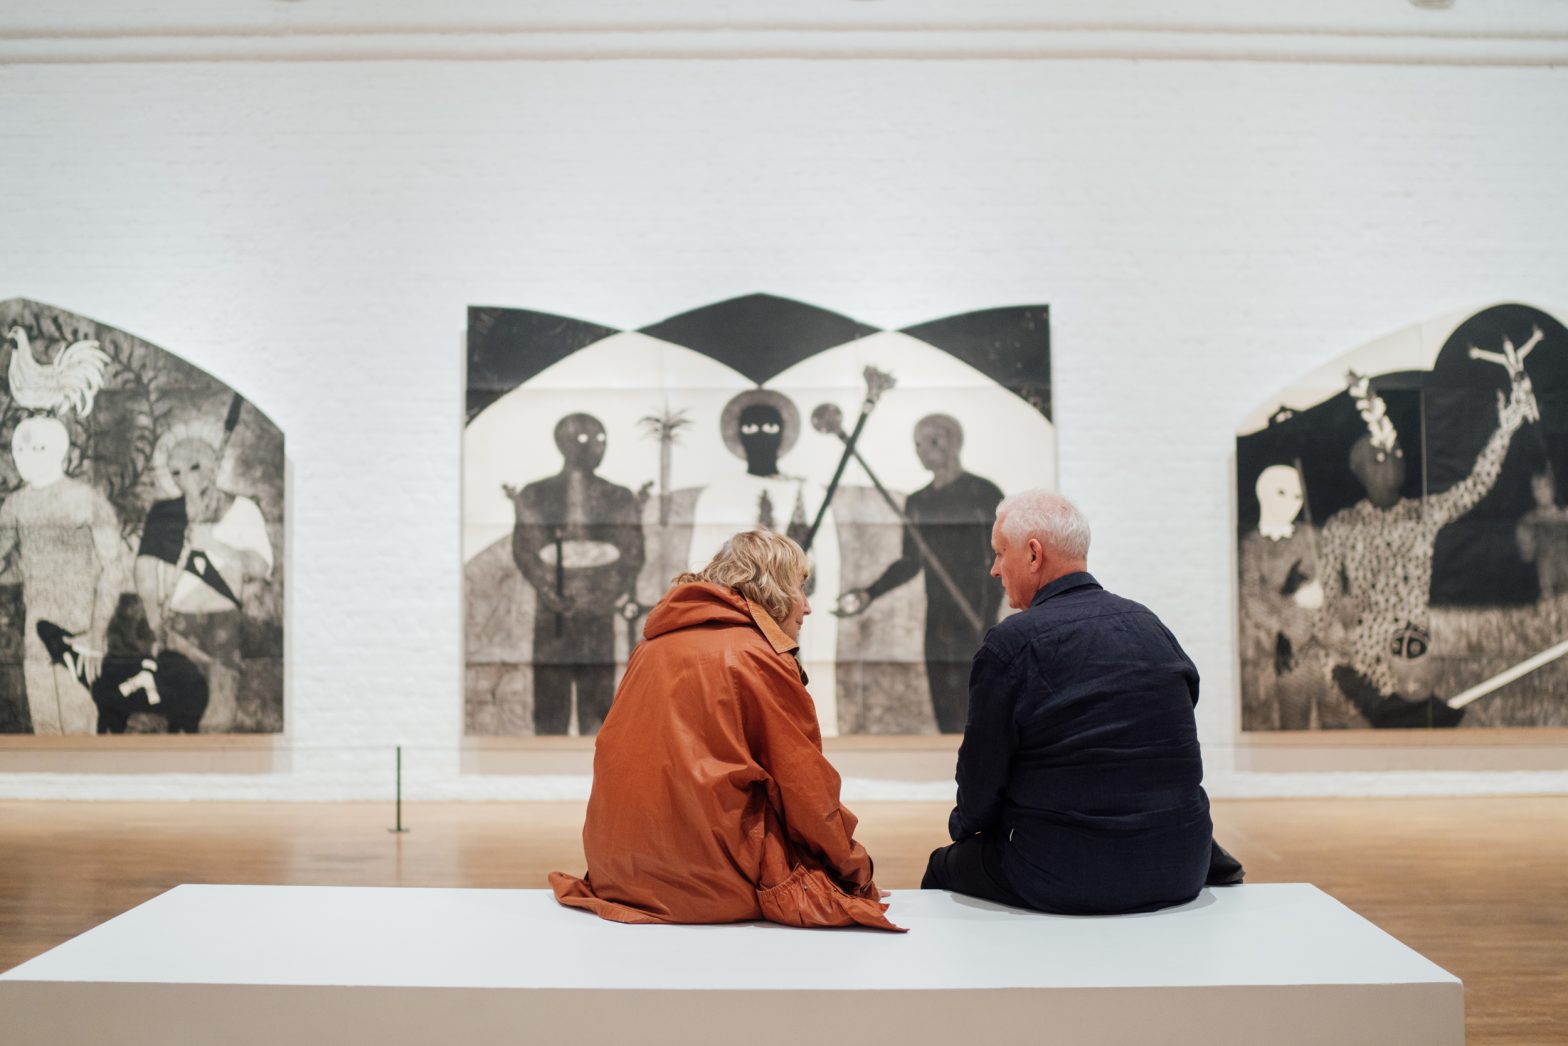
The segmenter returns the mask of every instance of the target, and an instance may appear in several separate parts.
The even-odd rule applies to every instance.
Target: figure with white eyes
[[[582,736],[596,734],[610,707],[615,688],[615,629],[620,613],[632,605],[637,576],[645,557],[640,502],[635,494],[594,474],[604,458],[607,443],[604,426],[596,417],[576,412],[558,420],[553,437],[564,461],[561,472],[520,488],[504,488],[514,503],[516,517],[512,546],[514,561],[536,594],[533,658],[535,734],[562,735],[568,733],[575,690],[578,731]]]
[[[802,544],[827,494],[824,486],[782,472],[779,460],[787,456],[799,437],[801,424],[798,408],[787,396],[772,389],[756,388],[733,396],[720,415],[720,434],[727,449],[745,464],[745,472],[713,481],[699,495],[693,511],[693,536],[689,554],[690,569],[700,571],[725,541],[736,532],[759,527],[784,534]],[[839,733],[836,694],[837,620],[830,614],[808,616],[800,632],[799,661],[811,677],[810,687],[823,735],[831,736]],[[840,553],[836,522],[831,509],[825,514],[808,551],[813,567],[808,583],[811,592],[838,593],[840,581]]]
[[[235,727],[243,659],[241,637],[246,583],[270,576],[275,558],[262,510],[253,499],[221,489],[218,482],[223,436],[217,427],[189,421],[172,427],[158,442],[152,460],[165,486],[179,490],[180,497],[154,502],[146,516],[135,565],[135,584],[158,650],[178,654],[192,662],[206,679],[208,700],[199,722],[202,732],[225,732]]]
[[[12,351],[8,374],[12,402],[32,414],[18,424],[11,439],[11,454],[22,485],[5,496],[0,508],[0,571],[13,571],[21,578],[25,613],[22,671],[34,734],[93,733],[98,712],[87,687],[98,678],[106,645],[105,636],[123,578],[124,550],[114,510],[102,493],[85,480],[65,474],[72,443],[64,418],[89,416],[110,359],[93,340],[79,341],[63,347],[49,364],[37,361],[26,332],[17,326],[7,334]],[[76,636],[82,654],[76,667],[65,666],[52,657],[38,630],[41,622],[56,632]]]
[[[1242,539],[1240,549],[1240,605],[1243,639],[1243,727],[1250,730],[1309,729],[1323,676],[1317,670],[1311,641],[1324,595],[1317,564],[1315,527],[1301,517],[1305,499],[1301,474],[1294,465],[1274,464],[1262,470],[1255,485],[1260,511],[1258,527]]]
[[[1447,490],[1421,498],[1400,496],[1406,477],[1404,453],[1383,401],[1366,378],[1353,376],[1350,392],[1369,431],[1352,445],[1348,466],[1366,491],[1367,498],[1335,514],[1323,526],[1321,548],[1324,603],[1316,636],[1333,652],[1331,678],[1339,693],[1375,726],[1455,725],[1462,714],[1432,697],[1433,681],[1429,605],[1434,542],[1440,530],[1475,506],[1497,483],[1512,437],[1537,409],[1529,377],[1517,372],[1507,399],[1499,392],[1499,424],[1479,454],[1470,475]],[[1324,720],[1323,726],[1352,725]]]

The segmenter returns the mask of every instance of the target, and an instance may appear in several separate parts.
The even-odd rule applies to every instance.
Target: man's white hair
[[[1001,522],[1001,531],[1010,543],[1024,543],[1033,537],[1060,556],[1075,560],[1086,560],[1091,534],[1088,522],[1079,509],[1067,498],[1051,490],[1038,488],[1009,495],[997,507],[996,516]]]

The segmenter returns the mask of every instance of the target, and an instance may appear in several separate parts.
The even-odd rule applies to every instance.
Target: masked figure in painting
[[[933,477],[931,484],[909,495],[903,510],[906,516],[901,557],[867,588],[853,590],[839,596],[837,613],[844,617],[861,613],[878,598],[924,571],[926,600],[924,654],[935,719],[940,733],[962,733],[967,719],[969,668],[988,628],[995,623],[1001,592],[989,575],[993,554],[990,544],[991,530],[1003,492],[991,482],[963,470],[960,457],[964,434],[959,422],[947,414],[933,414],[919,420],[914,430],[916,456]],[[927,554],[937,562],[933,570]]]
[[[512,544],[514,561],[536,594],[533,658],[535,734],[561,736],[568,732],[575,686],[579,734],[596,734],[614,698],[616,661],[615,638],[616,612],[630,603],[645,555],[640,502],[631,491],[595,475],[607,447],[604,425],[592,415],[574,412],[557,422],[553,437],[564,461],[560,473],[506,493],[513,499],[516,516]]]
[[[200,725],[205,732],[225,732],[235,727],[243,659],[241,640],[245,585],[250,580],[270,576],[275,561],[263,514],[255,500],[223,490],[218,486],[222,436],[195,423],[175,427],[159,441],[154,458],[182,496],[154,503],[147,514],[136,562],[135,580],[157,648],[183,654],[204,675],[209,696]]]
[[[1401,498],[1405,469],[1403,450],[1384,404],[1365,377],[1355,380],[1350,390],[1369,432],[1352,445],[1348,463],[1368,497],[1330,517],[1322,531],[1322,573],[1325,602],[1317,634],[1333,652],[1332,683],[1373,724],[1403,726],[1454,725],[1462,714],[1429,697],[1431,693],[1431,633],[1429,603],[1434,542],[1440,529],[1468,512],[1492,489],[1501,471],[1512,437],[1536,406],[1528,378],[1516,374],[1510,396],[1499,406],[1499,424],[1479,455],[1469,476],[1445,491],[1422,498]]]
[[[36,360],[26,331],[16,326],[7,335],[12,351],[8,374],[11,396],[16,405],[34,413],[15,427],[10,449],[22,486],[6,495],[0,507],[0,559],[21,577],[26,623],[23,644],[23,674],[34,734],[91,733],[96,727],[96,710],[84,681],[96,680],[106,646],[105,635],[122,579],[123,557],[117,517],[105,496],[86,481],[65,474],[71,439],[62,417],[88,417],[110,360],[95,341],[78,341],[62,348],[51,364]],[[80,674],[55,662],[39,634],[42,623],[76,637],[82,652]]]
[[[1316,528],[1300,518],[1305,501],[1301,474],[1295,466],[1276,464],[1262,470],[1255,485],[1260,511],[1258,527],[1242,539],[1240,550],[1240,578],[1244,728],[1300,730],[1312,727],[1322,678],[1311,643],[1324,597],[1317,566]]]
[[[802,544],[826,495],[825,489],[804,479],[781,473],[779,461],[791,451],[801,431],[799,411],[788,397],[771,389],[759,388],[740,393],[728,402],[720,417],[721,436],[729,451],[747,464],[744,474],[716,479],[701,492],[694,507],[693,536],[689,557],[692,571],[702,568],[730,536],[739,531],[759,527],[784,534]],[[800,633],[800,661],[808,672],[823,734],[829,736],[839,733],[836,689],[837,623],[828,615],[808,620]],[[810,547],[813,591],[836,592],[839,586],[840,559],[836,524],[831,510],[826,513]]]

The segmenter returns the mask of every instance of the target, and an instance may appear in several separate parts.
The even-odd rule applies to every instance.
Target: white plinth
[[[1210,890],[1185,907],[1139,916],[1075,918],[1021,912],[938,891],[896,891],[890,915],[911,931],[903,936],[868,930],[800,930],[764,924],[717,926],[626,926],[557,906],[547,891],[182,885],[0,976],[0,1041],[18,1046],[172,1046],[179,1043],[272,1044],[680,1044],[929,1043],[1222,1044],[1463,1044],[1463,985],[1455,978],[1309,884],[1280,884]]]

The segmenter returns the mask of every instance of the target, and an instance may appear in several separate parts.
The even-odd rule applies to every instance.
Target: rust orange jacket
[[[722,586],[696,582],[675,586],[651,613],[596,742],[593,783],[583,835],[589,873],[582,878],[552,872],[549,879],[559,901],[621,922],[714,923],[759,919],[804,926],[863,925],[893,930],[872,879],[872,860],[853,835],[857,820],[839,801],[840,778],[823,754],[816,714],[794,654],[797,647],[763,609]]]

